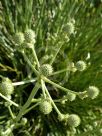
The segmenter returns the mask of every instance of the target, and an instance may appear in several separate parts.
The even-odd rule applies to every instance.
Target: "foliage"
[[[83,0],[36,0],[0,0],[0,72],[1,84],[3,78],[7,77],[11,80],[14,87],[15,87],[14,94],[12,94],[11,99],[7,97],[0,93],[1,98],[0,107],[0,130],[1,136],[7,135],[10,136],[19,136],[17,135],[32,136],[34,135],[39,136],[75,136],[98,136],[102,135],[102,103],[101,99],[102,95],[101,89],[102,91],[102,68],[101,64],[102,60],[101,54],[102,34],[102,15],[101,10],[102,3],[94,1],[91,2]],[[55,109],[49,115],[45,115],[39,110],[38,106],[42,103],[45,98],[49,103],[49,99]],[[81,119],[81,124],[77,128],[73,128],[67,124],[66,120],[70,114],[77,114]],[[86,91],[89,86],[97,86],[100,91],[99,96],[93,100],[87,97],[87,93]],[[50,64],[53,68],[53,74],[51,69],[51,75],[47,78],[43,76],[39,65],[43,65]],[[26,33],[29,29],[34,31],[34,37],[29,38],[28,32],[25,39],[25,42],[21,36],[15,40],[15,35],[18,36],[22,33]],[[78,70],[75,64],[80,60],[86,63],[84,71],[78,71]],[[75,97],[75,101],[69,101],[67,92],[71,92],[69,91],[73,90],[73,94],[81,97]],[[60,121],[57,114],[63,115],[60,118],[65,121]],[[28,37],[30,40],[34,39],[31,43],[27,43]],[[32,100],[28,97],[36,95]],[[38,79],[41,81],[36,84],[36,82]],[[66,87],[61,89],[61,86]],[[45,87],[45,81],[47,82]],[[43,87],[39,87],[40,84]],[[46,72],[49,73],[49,70]],[[31,103],[28,101],[31,100]],[[80,92],[84,92],[83,94]],[[82,99],[82,95],[84,96]]]

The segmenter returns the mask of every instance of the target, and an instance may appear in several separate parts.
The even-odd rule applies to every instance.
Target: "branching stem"
[[[36,95],[37,92],[40,87],[40,84],[37,82],[30,95],[28,99],[24,105],[19,112],[18,116],[16,118],[16,122],[18,122],[24,113],[27,108],[28,108],[31,103],[32,98]]]
[[[66,88],[65,88],[54,82],[43,76],[42,75],[42,79],[46,82],[49,83],[58,88],[66,92],[70,92],[75,94],[78,95],[78,92],[75,92]]]

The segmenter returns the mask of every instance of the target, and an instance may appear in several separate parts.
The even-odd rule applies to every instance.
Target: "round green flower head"
[[[78,61],[75,65],[76,69],[80,71],[82,71],[86,69],[86,63],[85,62],[80,60],[81,61]]]
[[[70,101],[74,101],[76,97],[76,94],[69,92],[68,91],[67,96],[68,100]]]
[[[72,22],[68,22],[63,28],[63,30],[66,34],[70,35],[74,33],[75,28],[73,23]]]
[[[48,64],[44,64],[40,67],[41,73],[42,74],[45,76],[48,76],[52,74],[53,70],[52,66]]]
[[[70,114],[72,115],[69,115],[68,120],[68,125],[72,127],[75,127],[79,126],[81,121],[78,115],[74,114]]]
[[[26,30],[24,35],[25,39],[25,42],[30,43],[34,43],[35,41],[35,34],[33,30],[29,29],[27,30]]]
[[[99,94],[99,89],[97,87],[93,86],[89,86],[89,88],[85,91],[87,91],[87,95],[92,99],[96,98]]]
[[[44,114],[46,115],[50,113],[52,111],[52,107],[51,103],[46,100],[42,102],[41,102],[39,106],[40,111]]]
[[[0,91],[3,95],[7,96],[11,96],[9,95],[13,94],[14,90],[14,86],[12,84],[11,80],[8,78],[3,78],[1,83],[0,84]]]
[[[14,41],[16,44],[21,45],[24,41],[24,37],[23,33],[19,32],[20,33],[16,33],[14,37]]]

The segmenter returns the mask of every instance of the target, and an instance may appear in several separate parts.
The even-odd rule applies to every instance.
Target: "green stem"
[[[37,92],[40,87],[39,83],[37,82],[30,95],[28,99],[24,105],[19,112],[18,116],[17,114],[16,122],[18,122],[24,113],[27,108],[27,106],[28,108],[31,103],[32,98],[36,95]]]
[[[45,88],[44,85],[44,81],[41,79],[42,90],[45,100],[46,98]]]
[[[13,129],[14,129],[15,125],[13,124],[2,134],[7,135],[11,134]]]
[[[55,75],[65,72],[69,70],[68,68],[64,69],[63,69],[55,72],[50,75]]]
[[[55,104],[49,93],[47,88],[45,84],[45,89],[46,93],[48,96],[54,108],[58,114],[59,116],[61,113]]]
[[[37,55],[35,51],[34,47],[32,47],[32,51],[35,59],[35,62],[36,60],[38,71],[40,66]]]
[[[36,78],[32,79],[23,81],[11,83],[13,84],[13,86],[25,85],[23,84],[34,82],[38,79]]]
[[[50,65],[52,65],[56,58],[56,57],[60,50],[63,44],[61,44],[59,48],[52,59],[50,63]]]
[[[13,120],[14,118],[15,120],[15,117],[12,111],[10,106],[8,106],[8,109],[10,114]]]
[[[41,98],[35,99],[34,97],[31,102],[34,103],[41,101]]]
[[[78,95],[78,93],[68,89],[63,87],[56,83],[43,76],[42,75],[42,79],[46,82],[49,83],[62,90],[66,92],[70,92],[75,94]]]
[[[17,107],[18,107],[20,106],[5,96],[0,93],[0,96],[7,101],[13,105]]]
[[[39,75],[39,73],[33,66],[28,58],[25,54],[26,53],[22,52],[24,58],[28,64],[30,66],[37,76]]]
[[[23,115],[26,114],[37,106],[38,106],[40,102],[38,103],[37,103],[26,110]]]

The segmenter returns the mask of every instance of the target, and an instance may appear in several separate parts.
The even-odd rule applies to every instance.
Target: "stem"
[[[15,125],[13,124],[9,127],[11,128],[9,128],[2,134],[7,135],[11,133],[12,133],[13,128],[14,130]]]
[[[45,99],[46,99],[45,87],[44,86],[44,82],[41,78],[41,82],[43,94]]]
[[[38,103],[37,103],[26,110],[23,115],[26,114],[37,106],[38,106],[40,102]]]
[[[37,63],[38,71],[40,66],[37,55],[35,51],[34,47],[32,47],[33,54],[36,62]]]
[[[58,114],[59,116],[61,113],[55,104],[49,93],[47,88],[46,85],[45,86],[44,84],[46,93],[50,99],[51,102],[54,108]]]
[[[13,105],[17,107],[18,107],[20,106],[5,96],[0,93],[0,96],[4,99],[9,102]]]
[[[55,55],[52,59],[50,63],[50,65],[52,65],[56,58],[56,57],[60,50],[63,44],[61,44],[59,48],[55,54]]]
[[[64,69],[63,69],[55,72],[50,75],[53,75],[59,74],[65,72],[69,70],[68,68]]]
[[[23,84],[34,82],[38,79],[36,78],[32,79],[23,81],[11,83],[13,84],[13,86],[25,85]]]
[[[15,120],[15,117],[12,111],[10,106],[8,106],[8,109],[10,114],[13,120],[14,118]]]
[[[41,98],[37,99],[33,98],[31,102],[34,103],[41,101]]]
[[[27,106],[28,108],[31,103],[32,98],[36,95],[37,92],[40,87],[39,83],[37,82],[30,95],[28,99],[24,105],[19,112],[17,118],[16,117],[16,122],[18,122],[24,113],[27,108]]]
[[[32,69],[35,73],[37,75],[39,75],[39,73],[33,66],[28,58],[25,54],[26,53],[22,52],[24,58],[28,64]]]
[[[70,90],[61,86],[58,84],[54,82],[43,76],[42,75],[42,79],[46,82],[49,83],[62,90],[66,92],[70,92],[75,94],[78,95],[78,93]]]

